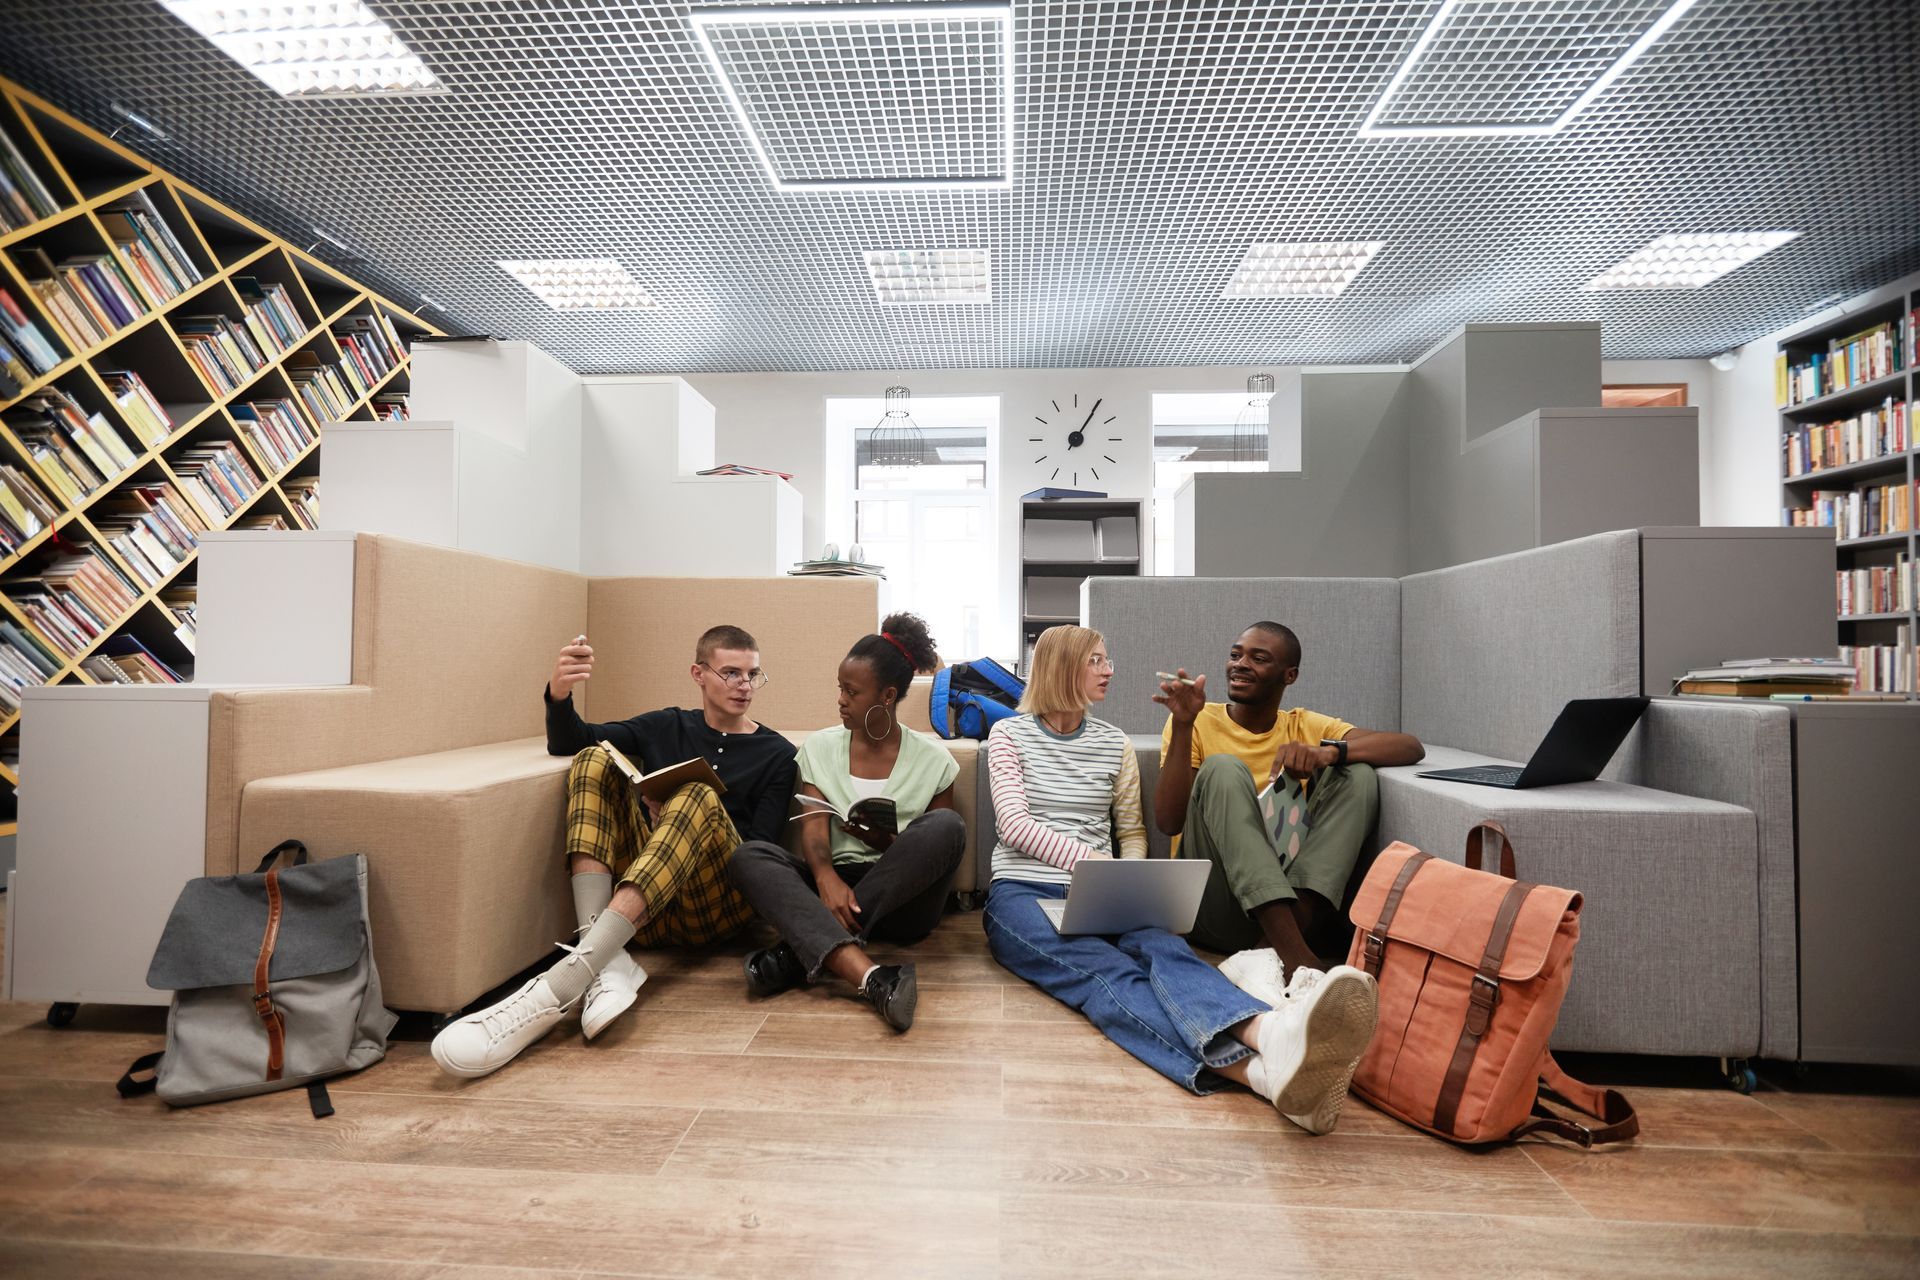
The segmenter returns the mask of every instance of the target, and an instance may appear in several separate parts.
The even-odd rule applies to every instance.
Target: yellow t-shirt
[[[1281,709],[1272,728],[1263,733],[1250,732],[1232,719],[1225,703],[1207,703],[1196,718],[1192,730],[1191,766],[1197,768],[1208,756],[1225,753],[1239,759],[1250,771],[1257,787],[1264,787],[1279,747],[1289,743],[1319,744],[1323,740],[1343,740],[1356,726],[1325,714],[1298,707]],[[1164,769],[1173,724],[1170,717],[1162,731],[1161,765]],[[1173,838],[1171,856],[1179,856],[1179,836]]]

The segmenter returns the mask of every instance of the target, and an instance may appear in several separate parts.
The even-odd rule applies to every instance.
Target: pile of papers
[[[1799,696],[1840,697],[1849,695],[1855,681],[1853,665],[1838,658],[1761,658],[1728,660],[1719,666],[1688,671],[1673,682],[1675,693],[1764,698],[1779,696]]]

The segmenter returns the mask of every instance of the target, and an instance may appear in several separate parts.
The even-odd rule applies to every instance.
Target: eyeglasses
[[[1099,655],[1090,655],[1087,661],[1087,665],[1090,670],[1112,672],[1117,670],[1115,663],[1110,655],[1105,656]]]
[[[698,664],[721,679],[730,687],[744,685],[754,690],[762,689],[768,682],[771,677],[763,670],[758,668],[745,672],[732,668],[717,671],[704,661]]]

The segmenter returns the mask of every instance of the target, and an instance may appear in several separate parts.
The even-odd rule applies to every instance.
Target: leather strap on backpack
[[[1535,885],[1515,880],[1503,897],[1497,912],[1482,959],[1470,985],[1468,1011],[1436,1104],[1433,1127],[1442,1132],[1451,1132],[1472,1064],[1500,997],[1499,970],[1522,904]],[[1510,849],[1507,860],[1511,864]]]
[[[1465,864],[1470,870],[1483,871],[1483,838],[1485,832],[1490,831],[1497,835],[1500,841],[1500,861],[1498,874],[1507,879],[1517,879],[1513,847],[1511,840],[1503,825],[1499,821],[1490,818],[1481,820],[1468,834],[1465,850]]]
[[[1557,1115],[1538,1099],[1531,1111],[1535,1118],[1517,1127],[1508,1137],[1512,1141],[1537,1133],[1549,1134],[1575,1143],[1584,1148],[1631,1139],[1640,1132],[1637,1115],[1628,1100],[1618,1091],[1588,1085],[1567,1075],[1550,1053],[1543,1057],[1540,1077],[1541,1093],[1548,1099],[1602,1121],[1600,1125],[1583,1125]]]
[[[1380,915],[1374,927],[1366,933],[1363,949],[1363,967],[1366,973],[1377,980],[1382,966],[1384,949],[1391,923],[1398,910],[1410,882],[1422,865],[1431,860],[1432,856],[1423,852],[1414,852],[1404,863],[1383,902]]]
[[[267,871],[265,878],[269,906],[268,919],[255,966],[252,991],[254,1010],[265,1026],[268,1039],[268,1057],[265,1080],[280,1080],[284,1067],[285,1035],[284,1015],[272,1004],[269,982],[269,970],[283,911],[283,901],[279,881],[279,871]]]

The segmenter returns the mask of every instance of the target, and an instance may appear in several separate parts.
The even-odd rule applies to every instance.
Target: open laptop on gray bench
[[[1421,772],[1416,776],[1508,788],[1528,788],[1596,780],[1650,702],[1645,696],[1569,700],[1525,767],[1494,765]]]

